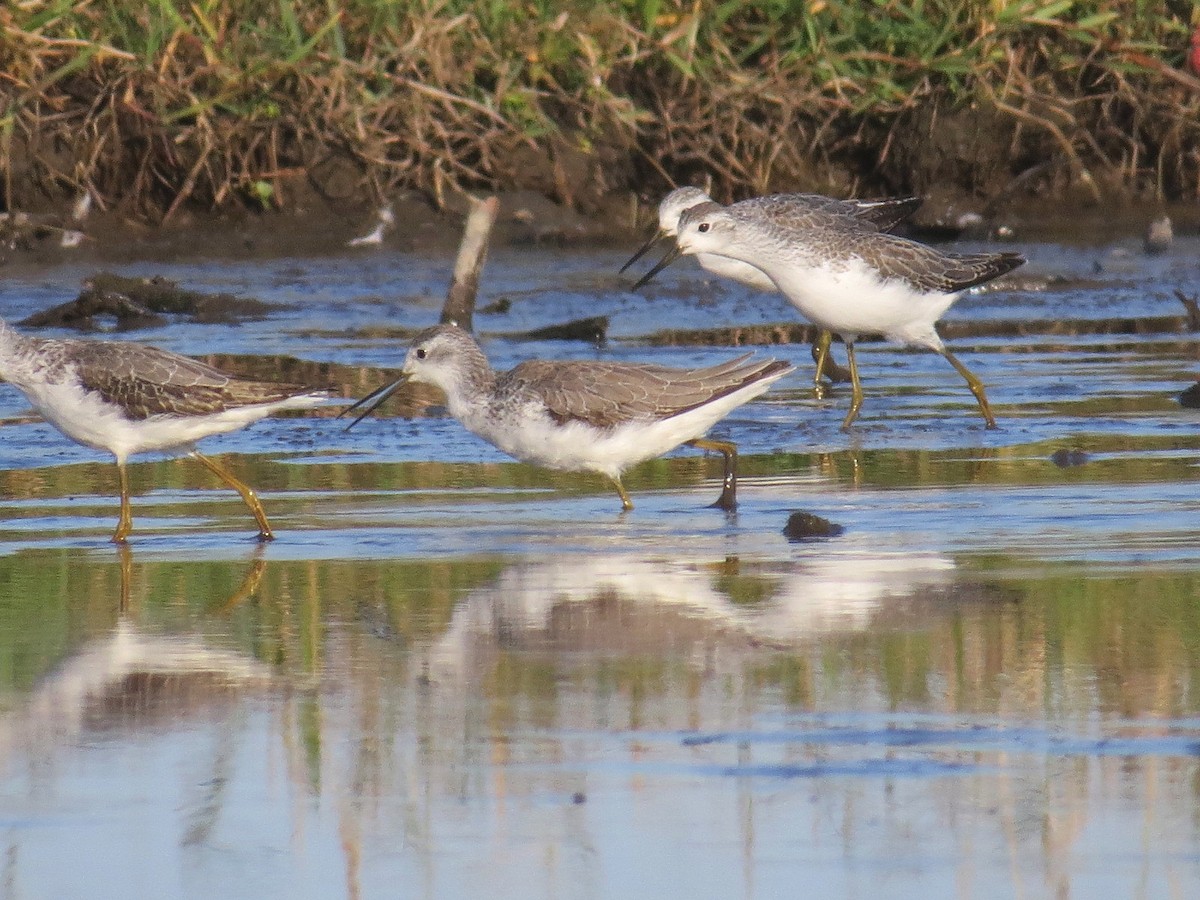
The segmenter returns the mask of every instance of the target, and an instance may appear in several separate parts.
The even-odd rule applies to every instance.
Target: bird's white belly
[[[110,452],[120,459],[139,453],[191,447],[195,442],[210,435],[234,431],[265,416],[288,402],[237,408],[205,416],[179,416],[161,415],[139,420],[127,420],[115,407],[102,401],[95,393],[85,391],[74,383],[40,384],[24,388],[29,401],[44,418],[70,438],[86,446]]]
[[[880,334],[899,342],[939,349],[942,345],[933,325],[957,299],[957,293],[923,293],[900,279],[881,280],[865,263],[853,262],[845,267],[771,265],[765,269],[795,308],[816,325],[852,339],[862,334]]]
[[[522,461],[558,470],[596,472],[615,477],[631,466],[664,453],[695,435],[675,433],[681,426],[665,427],[662,422],[639,423],[635,428],[628,424],[607,429],[597,428],[580,421],[558,424],[544,415],[529,414],[518,421],[476,423],[464,422],[469,429],[507,454]]]
[[[44,419],[74,441],[94,449],[117,452],[114,447],[127,443],[127,423],[112,407],[104,403],[96,396],[71,383],[39,384],[22,387],[31,404]]]
[[[687,439],[687,435],[676,438],[651,440],[649,432],[628,425],[607,429],[599,429],[580,422],[571,422],[560,425],[548,419],[530,420],[524,428],[491,432],[489,437],[502,451],[518,459],[553,469],[568,471],[590,471],[616,476],[630,466],[663,453]],[[658,428],[656,422],[648,428]]]
[[[598,428],[579,421],[557,424],[535,405],[507,415],[489,416],[485,410],[473,410],[467,415],[457,416],[465,427],[509,455],[526,462],[564,471],[590,471],[616,477],[633,465],[663,455],[685,442],[702,436],[718,421],[739,405],[766,391],[773,379],[755,383],[696,409],[665,419],[638,419],[609,428]]]

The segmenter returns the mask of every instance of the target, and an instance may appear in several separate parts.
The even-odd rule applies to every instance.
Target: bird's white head
[[[724,207],[712,202],[706,202],[688,209],[680,216],[678,224],[677,247],[681,254],[713,253],[721,256],[735,233],[736,223],[733,217]]]
[[[663,198],[658,208],[659,224],[662,234],[668,237],[676,235],[679,219],[682,213],[700,204],[712,202],[708,194],[699,188],[693,187],[682,187],[672,191]]]
[[[487,359],[472,336],[456,325],[437,325],[418,334],[406,356],[402,372],[406,380],[434,385],[451,397],[472,392],[491,383],[493,375]]]
[[[441,325],[421,332],[414,340],[406,356],[402,372],[410,381],[438,384],[443,380],[446,372],[456,367],[458,358],[457,348],[461,346],[464,340],[470,341],[469,337],[456,326]]]

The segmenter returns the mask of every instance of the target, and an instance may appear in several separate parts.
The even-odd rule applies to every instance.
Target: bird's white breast
[[[900,278],[882,279],[874,268],[860,258],[831,261],[789,259],[770,253],[755,260],[755,264],[768,274],[796,309],[816,325],[851,339],[863,334],[881,334],[899,342],[939,349],[942,345],[933,326],[958,297],[955,293],[921,292]]]
[[[767,274],[749,263],[739,260],[713,254],[702,253],[697,255],[697,261],[707,271],[718,276],[736,281],[758,290],[773,292],[778,290],[775,284]]]

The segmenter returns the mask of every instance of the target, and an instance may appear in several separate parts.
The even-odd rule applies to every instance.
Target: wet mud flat
[[[603,480],[550,473],[513,463],[443,416],[370,418],[349,432],[332,416],[275,419],[202,445],[259,488],[279,539],[260,549],[240,501],[189,461],[151,458],[131,466],[135,531],[127,556],[106,543],[117,510],[112,462],[60,438],[5,387],[0,395],[0,874],[5,896],[124,895],[143,886],[161,896],[338,896],[526,896],[531,889],[556,896],[781,895],[803,882],[831,896],[1186,896],[1200,888],[1197,822],[1200,553],[1197,549],[1200,414],[1177,399],[1198,378],[1197,351],[1178,297],[1200,285],[1197,241],[1183,234],[1167,256],[1111,255],[1112,245],[1017,244],[1030,260],[1020,281],[963,297],[944,324],[992,328],[947,339],[985,383],[1001,427],[985,431],[968,390],[940,357],[871,342],[859,351],[866,398],[858,428],[841,432],[848,388],[813,397],[808,346],[786,342],[758,350],[794,361],[801,370],[718,427],[741,448],[740,510],[733,516],[705,508],[717,491],[721,461],[684,450],[629,473],[636,509],[624,516]],[[176,351],[269,368],[281,357],[363,393],[399,366],[406,335],[436,320],[454,251],[414,255],[386,248],[299,258],[132,260],[115,271],[271,303],[268,313],[233,325],[171,320],[134,336]],[[794,319],[783,301],[714,282],[682,263],[642,295],[614,274],[629,250],[499,246],[491,253],[480,306],[507,298],[506,312],[479,313],[475,325],[497,367],[533,356],[632,359],[696,366],[739,352],[722,345],[654,345],[663,330],[770,327]],[[74,296],[90,267],[75,263],[11,271],[0,289],[0,313],[11,322]],[[530,330],[594,314],[609,317],[607,345],[528,339]],[[799,540],[783,532],[794,512],[822,517],[843,531]],[[1083,327],[1064,333],[1057,321],[1176,320],[1142,331]]]

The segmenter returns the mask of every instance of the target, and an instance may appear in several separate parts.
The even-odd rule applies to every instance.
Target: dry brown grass
[[[940,180],[986,195],[1078,185],[1161,197],[1200,197],[1200,80],[1180,68],[1189,26],[1181,3],[1152,19],[1133,15],[1134,0],[1076,3],[1072,20],[1059,3],[942,1],[921,20],[900,0],[861,13],[859,5],[820,0],[798,15],[791,4],[645,2],[638,9],[544,4],[505,7],[432,0],[399,6],[361,0],[338,9],[317,2],[173,4],[166,0],[132,12],[119,5],[24,3],[0,11],[0,151],[5,159],[3,201],[11,209],[89,190],[100,205],[166,221],[185,206],[211,210],[236,205],[286,207],[304,192],[363,203],[414,187],[440,202],[453,190],[532,188],[584,210],[625,189],[654,195],[675,183],[704,181],[719,198],[801,187],[844,192],[922,191]]]

